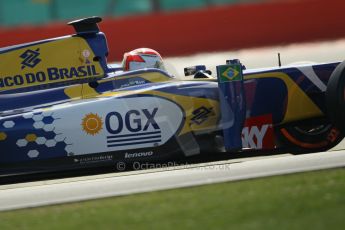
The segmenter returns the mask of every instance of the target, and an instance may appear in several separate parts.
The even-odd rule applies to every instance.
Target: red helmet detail
[[[140,48],[124,54],[124,57],[122,65],[125,72],[126,71],[135,70],[147,68],[156,68],[165,70],[163,63],[163,61],[161,55],[156,51],[152,49],[148,48]]]

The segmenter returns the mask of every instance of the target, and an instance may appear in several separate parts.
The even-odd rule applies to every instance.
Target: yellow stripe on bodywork
[[[161,82],[174,81],[175,79],[169,77],[159,72],[154,72],[156,73],[146,73],[139,76],[140,77],[148,81],[153,82]]]
[[[215,100],[204,98],[198,98],[189,96],[185,96],[173,94],[165,93],[158,91],[150,91],[149,94],[153,95],[167,98],[175,102],[182,107],[185,113],[186,119],[183,127],[179,134],[182,135],[189,132],[194,131],[198,132],[199,131],[205,131],[205,130],[209,131],[217,129],[219,119],[220,117],[220,113],[219,102]],[[212,108],[213,113],[209,115],[208,119],[199,125],[190,120],[195,116],[191,113],[202,106],[206,108]]]
[[[160,82],[175,81],[175,79],[165,75],[163,73],[157,72],[146,72],[148,73],[143,72],[141,73],[133,73],[132,75],[116,76],[112,77],[114,78],[103,79],[100,81],[98,82],[102,83],[111,81],[115,81],[115,85],[117,80],[129,79],[134,78],[141,78],[153,83]]]
[[[322,111],[318,107],[290,77],[286,73],[276,72],[274,73],[255,74],[245,76],[245,80],[265,78],[276,78],[282,80],[285,84],[288,90],[288,98],[287,109],[282,123],[293,122],[291,121],[301,120],[314,117],[319,117],[324,115]]]
[[[80,84],[82,85],[78,85],[66,88],[64,91],[64,92],[69,98],[74,99],[83,99],[95,97],[100,95],[96,90],[92,88],[87,84]]]

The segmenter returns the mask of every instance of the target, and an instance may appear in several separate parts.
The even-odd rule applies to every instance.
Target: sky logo
[[[25,51],[21,56],[20,54],[20,58],[25,59],[20,63],[22,64],[21,69],[24,69],[26,67],[33,68],[42,61],[39,57],[40,53],[39,52],[39,48],[34,51],[29,49]]]

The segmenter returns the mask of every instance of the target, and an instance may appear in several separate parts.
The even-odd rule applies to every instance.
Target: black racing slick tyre
[[[327,114],[331,122],[345,134],[345,61],[338,65],[331,75],[331,76],[327,85],[326,96],[326,102]]]
[[[342,133],[333,125],[327,122],[320,124],[299,124],[288,126],[282,127],[278,129],[280,139],[285,143],[285,147],[289,147],[292,151],[303,152],[319,152],[328,150],[332,148],[338,144],[343,138]]]

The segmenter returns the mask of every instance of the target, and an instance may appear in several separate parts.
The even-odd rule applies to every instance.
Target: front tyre
[[[327,85],[326,98],[327,114],[331,122],[343,132],[345,132],[345,61],[338,65],[331,75]]]

